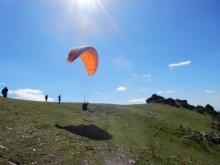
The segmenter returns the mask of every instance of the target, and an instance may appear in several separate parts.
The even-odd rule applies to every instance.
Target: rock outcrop
[[[174,99],[170,98],[165,99],[164,97],[154,94],[153,95],[145,101],[148,103],[156,103],[167,104],[171,106],[176,107],[178,108],[183,107],[190,110],[193,110],[201,114],[208,114],[212,116],[213,117],[213,121],[212,126],[214,130],[220,131],[220,112],[215,111],[213,106],[212,108],[212,106],[208,104],[204,107],[200,105],[194,106],[187,103],[187,100]],[[216,140],[218,144],[220,142],[219,137]],[[212,139],[211,137],[210,139]]]
[[[174,100],[175,99],[169,98],[165,99],[164,97],[154,94],[153,95],[145,101],[148,103],[152,103],[150,102],[157,103],[168,104],[168,105],[180,108],[181,107],[182,107],[192,110],[196,109],[196,107],[187,103],[187,100],[182,100],[178,99]]]

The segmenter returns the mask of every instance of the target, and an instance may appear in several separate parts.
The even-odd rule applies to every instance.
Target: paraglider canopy
[[[98,65],[98,54],[94,47],[88,46],[79,46],[81,47],[76,47],[74,48],[69,52],[67,62],[70,63],[72,62],[79,57],[81,57],[81,59],[82,59],[87,70],[87,72],[89,76],[93,76],[95,73],[97,69]]]

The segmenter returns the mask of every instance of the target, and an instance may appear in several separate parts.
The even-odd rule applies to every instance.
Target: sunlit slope
[[[0,97],[0,164],[7,164],[8,162],[24,164],[109,164],[166,164],[219,164],[219,146],[212,143],[200,135],[202,133],[217,132],[211,128],[212,118],[207,115],[203,115],[189,110],[171,107],[166,105],[156,104],[152,103],[143,105],[125,105],[103,104],[90,104],[89,108],[95,112],[91,113],[81,110],[81,103],[61,103],[41,102],[7,99]]]

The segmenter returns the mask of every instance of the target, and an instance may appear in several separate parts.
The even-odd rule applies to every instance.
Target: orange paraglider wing
[[[69,53],[67,61],[69,63],[73,62],[73,61],[79,57],[81,57],[81,58],[83,61],[85,65],[89,76],[90,76],[94,75],[97,69],[98,65],[98,54],[97,52],[93,47],[89,46],[80,46],[82,47],[77,47],[72,49]]]

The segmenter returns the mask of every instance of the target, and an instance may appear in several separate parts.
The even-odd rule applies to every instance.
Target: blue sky
[[[67,0],[63,1],[57,0],[0,0],[0,66],[0,87],[9,87],[9,98],[43,101],[46,93],[49,97],[49,101],[57,102],[59,93],[63,102],[83,102],[85,94],[85,100],[94,103],[131,104],[145,103],[145,100],[153,94],[157,94],[166,98],[185,99],[192,105],[212,105],[215,110],[220,110],[220,6],[219,0],[131,0]],[[80,58],[71,63],[67,63],[67,57],[70,50],[75,47],[84,45],[94,46],[99,55],[99,65],[96,73],[93,77],[88,76],[84,64]]]

